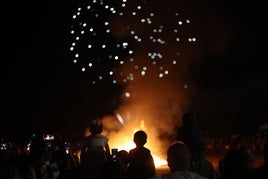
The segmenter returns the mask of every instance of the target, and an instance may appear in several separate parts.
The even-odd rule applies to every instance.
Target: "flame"
[[[159,151],[156,150],[159,149],[158,143],[159,145],[159,141],[155,140],[152,139],[154,138],[150,138],[153,136],[151,131],[146,128],[144,120],[141,120],[139,125],[137,126],[139,127],[132,127],[132,130],[126,129],[119,132],[114,135],[110,136],[109,144],[111,148],[116,148],[120,151],[121,150],[125,150],[129,152],[132,149],[136,147],[135,143],[133,141],[133,136],[136,131],[141,130],[145,130],[148,136],[148,140],[146,144],[145,143],[145,147],[152,151],[151,152],[155,165],[156,168],[159,168],[167,165],[167,161],[159,154],[158,155]]]

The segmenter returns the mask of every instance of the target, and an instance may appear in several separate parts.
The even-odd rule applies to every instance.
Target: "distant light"
[[[183,16],[179,18],[179,11],[175,12],[163,16],[160,11],[156,10],[148,11],[153,3],[143,1],[137,2],[135,6],[130,6],[131,12],[127,7],[127,0],[119,0],[117,7],[113,2],[101,0],[90,0],[89,4],[77,8],[75,13],[70,16],[74,19],[71,26],[70,33],[72,41],[68,47],[71,52],[73,59],[73,63],[79,63],[81,71],[90,71],[98,74],[100,66],[105,66],[103,71],[94,79],[94,83],[102,79],[106,80],[106,76],[115,75],[115,71],[122,75],[120,82],[127,82],[134,79],[133,73],[138,73],[143,76],[148,75],[155,75],[156,78],[163,78],[170,74],[169,65],[174,65],[178,64],[178,50],[181,48],[175,48],[167,49],[174,43],[188,42],[192,43],[196,41],[196,38],[187,36],[184,28],[180,29],[180,26],[189,24],[191,21]],[[111,27],[114,27],[112,19],[120,17],[122,15],[132,16],[131,23],[119,23],[118,34],[122,34],[124,37],[131,36],[128,38],[121,38],[121,36],[113,36],[116,34],[108,34],[113,32]],[[128,73],[123,73],[119,67],[127,63],[130,67]],[[134,49],[141,49],[144,55],[142,60]],[[165,19],[171,19],[169,24],[157,20],[162,17]],[[166,55],[165,51],[169,51],[170,55]],[[92,21],[98,20],[99,25]],[[112,83],[118,83],[119,81],[113,80]],[[96,74],[91,75],[96,77]],[[85,48],[88,48],[86,52]],[[98,53],[103,55],[98,55]],[[115,65],[110,65],[112,63]]]
[[[185,83],[184,88],[188,88],[188,84],[187,86]]]
[[[85,73],[85,68],[84,67],[81,69],[83,73],[84,71]]]
[[[144,70],[143,72],[142,70],[141,75],[144,76],[146,72]]]
[[[130,93],[128,92],[126,92],[125,95],[128,99],[130,97]]]

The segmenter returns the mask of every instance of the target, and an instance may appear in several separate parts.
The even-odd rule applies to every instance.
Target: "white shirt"
[[[204,177],[197,174],[197,173],[189,171],[185,172],[181,171],[174,171],[176,172],[166,173],[159,176],[152,177],[151,179],[208,179]]]

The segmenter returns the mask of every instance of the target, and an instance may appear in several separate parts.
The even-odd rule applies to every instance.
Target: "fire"
[[[126,128],[123,130],[115,134],[110,136],[109,144],[111,148],[116,148],[120,151],[121,150],[125,150],[129,152],[132,149],[136,147],[135,143],[133,141],[133,136],[136,131],[141,130],[145,130],[148,136],[148,140],[144,147],[148,148],[150,150],[153,157],[156,168],[159,168],[167,165],[167,161],[159,154],[157,153],[160,153],[159,150],[160,147],[158,146],[160,142],[152,137],[154,136],[153,133],[149,130],[147,129],[143,120],[141,120],[139,126],[140,127],[133,127],[132,130],[126,129]]]
[[[163,159],[159,156],[152,154],[156,168],[161,167],[167,165],[167,164],[166,160]],[[119,149],[117,150],[125,150],[129,152],[132,149],[136,147],[134,143],[135,142],[129,141],[130,142],[126,142],[126,143],[121,145],[117,147],[114,147]],[[150,148],[149,146],[146,147]]]

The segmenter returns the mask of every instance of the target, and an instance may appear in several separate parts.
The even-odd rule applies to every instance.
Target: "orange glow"
[[[125,150],[129,152],[132,149],[136,147],[135,143],[133,141],[133,137],[135,132],[139,130],[144,130],[147,134],[147,142],[144,146],[150,150],[153,157],[156,168],[158,168],[167,165],[167,163],[163,156],[161,156],[160,152],[159,143],[161,142],[153,138],[154,135],[152,131],[147,129],[143,120],[141,120],[139,125],[136,126],[138,127],[131,127],[131,129],[128,128],[128,129],[125,128],[121,131],[109,137],[109,143],[111,150],[112,148],[116,148],[120,151],[121,150]]]

